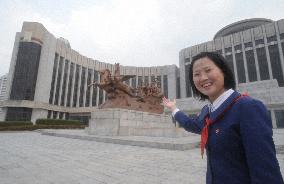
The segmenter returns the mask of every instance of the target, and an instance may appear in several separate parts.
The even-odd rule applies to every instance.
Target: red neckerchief
[[[213,120],[209,119],[209,115],[208,113],[205,119],[205,125],[202,130],[201,135],[201,145],[200,143],[201,151],[202,160],[203,158],[204,150],[207,143],[208,138],[208,134],[209,126],[214,123],[218,121],[224,117],[226,112],[241,98],[245,96],[249,96],[248,95],[247,93],[240,95],[233,100],[234,101],[230,103],[232,104],[229,104],[221,114],[219,114],[215,120],[216,121],[211,121]]]

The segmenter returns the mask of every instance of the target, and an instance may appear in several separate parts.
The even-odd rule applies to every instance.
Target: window
[[[8,107],[6,117],[6,121],[30,121],[31,119],[32,109],[30,108],[14,107]]]
[[[176,82],[176,98],[179,99],[181,98],[180,83],[180,77],[177,77]]]
[[[245,52],[247,62],[247,66],[248,72],[249,81],[252,82],[257,80],[257,75],[255,61],[253,50],[250,50]]]
[[[138,76],[138,86],[142,86],[143,81],[143,77],[142,76]]]
[[[185,75],[186,89],[186,97],[192,97],[192,94],[190,81],[189,78],[190,80],[189,69],[190,65],[185,65]]]
[[[59,119],[63,119],[64,112],[63,114],[63,112],[59,112]]]
[[[136,88],[136,77],[132,77],[134,78],[131,78],[131,84],[133,88]]]
[[[71,63],[70,66],[69,81],[68,87],[67,98],[67,102],[66,106],[69,107],[70,107],[71,99],[72,101],[71,96],[72,89],[74,74],[74,69],[75,69],[74,65],[75,67],[74,63]]]
[[[277,41],[277,39],[276,35],[268,37],[267,38],[267,42],[269,43],[275,41]]]
[[[265,48],[261,47],[263,48],[257,48],[256,51],[259,65],[259,69],[260,75],[261,80],[265,80],[269,79],[269,75],[268,66],[266,55]]]
[[[284,33],[281,33],[280,35],[280,39],[283,40],[284,40]]]
[[[67,60],[65,60],[65,64],[64,71],[63,79],[62,83],[63,81],[62,87],[61,100],[61,104],[59,105],[64,106],[65,102],[64,99],[65,101],[65,96],[66,88],[67,78],[69,67],[69,61]]]
[[[167,75],[163,75],[163,88],[164,86],[163,90],[164,96],[168,98],[168,76]]]
[[[54,104],[56,105],[60,105],[58,104],[59,98],[59,93],[61,85],[61,79],[62,75],[63,71],[62,73],[63,65],[63,57],[60,57],[58,72],[57,79],[56,87],[55,90],[56,88],[55,95],[55,99]]]
[[[52,104],[53,100],[54,88],[55,79],[57,70],[58,62],[58,54],[56,53],[55,55],[53,67],[53,71],[52,78],[51,87],[49,100],[49,104]]]
[[[222,55],[222,50],[216,50],[217,53]]]
[[[93,87],[92,105],[92,106],[96,106],[97,100],[98,87],[91,86]],[[98,71],[94,70],[94,81],[98,81],[98,77],[99,75]]]
[[[51,118],[51,112],[53,111],[49,110],[48,109],[48,113],[47,117],[48,119]]]
[[[56,119],[57,117],[58,112],[57,111],[53,111],[53,119]]]
[[[234,48],[237,52],[237,50],[242,50],[242,48],[241,44],[234,46]]]
[[[275,115],[277,128],[284,128],[284,110],[275,110]]]
[[[86,72],[86,68],[84,67],[82,67],[81,78],[80,92],[79,101],[79,107],[83,107],[83,99],[85,92],[85,84]]]
[[[236,59],[237,72],[238,76],[238,83],[244,83],[246,82],[245,73],[244,63],[243,56],[242,52],[240,53],[238,53],[235,55]]]
[[[31,42],[20,42],[19,45],[14,74],[11,88],[10,99],[13,100],[33,100],[34,98],[34,92],[35,92],[38,69],[41,51],[41,45]]]
[[[230,55],[226,55],[225,57],[227,61],[227,63],[232,72],[234,73],[234,68],[233,61],[233,57],[230,53]]]
[[[257,39],[259,40],[255,40],[255,45],[257,45],[264,44],[264,40],[262,39]]]
[[[252,42],[246,42],[248,43],[244,43],[245,47],[246,48],[253,47],[253,46]]]
[[[149,83],[149,77],[148,76],[144,76],[144,83],[146,87]]]
[[[87,86],[90,85],[92,83],[91,78],[92,74],[92,70],[90,69],[88,69],[87,83],[86,96],[85,106],[88,107],[90,106],[90,89],[94,86]]]
[[[77,103],[77,101],[78,93],[77,95],[78,90],[79,76],[80,65],[76,65],[75,80],[74,88],[73,99],[73,105],[71,106],[76,107]]]
[[[272,45],[268,46],[268,48],[270,57],[272,72],[273,78],[277,79],[279,86],[284,86],[283,72],[282,70],[280,57],[279,52],[278,45]]]
[[[232,51],[232,47],[227,47],[229,48],[225,48],[225,53],[228,54],[226,53],[231,53]]]

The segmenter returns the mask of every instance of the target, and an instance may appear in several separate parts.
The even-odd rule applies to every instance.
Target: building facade
[[[284,20],[274,21],[267,19],[260,19],[249,19],[237,22],[229,25],[217,32],[212,41],[210,41],[186,48],[180,51],[180,76],[181,98],[178,102],[182,108],[192,114],[198,112],[204,103],[199,103],[192,99],[193,95],[190,82],[189,81],[189,65],[193,57],[199,53],[205,51],[213,51],[222,54],[226,59],[235,76],[238,90],[242,92],[248,92],[250,96],[259,99],[265,103],[270,112],[273,123],[273,127],[284,127],[284,61],[283,57],[284,49]],[[191,106],[190,110],[185,106]]]
[[[30,120],[34,122],[39,118],[70,119],[79,119],[86,122],[90,116],[90,112],[98,108],[106,99],[106,93],[98,88],[89,88],[87,84],[100,80],[99,70],[108,69],[114,73],[114,65],[86,57],[74,50],[66,39],[53,36],[42,24],[34,22],[24,22],[21,32],[16,34],[12,57],[9,72],[7,76],[7,83],[5,100],[0,102],[1,111],[0,121],[23,120]],[[192,57],[203,51],[213,51],[222,54],[227,60],[229,65],[234,73],[237,84],[237,90],[241,92],[248,92],[250,96],[262,100],[270,112],[274,128],[284,127],[284,48],[284,20],[274,21],[267,19],[248,19],[231,24],[217,32],[212,41],[210,41],[182,49],[179,54],[179,68],[174,65],[147,67],[121,66],[120,71],[121,75],[137,75],[125,83],[135,88],[143,83],[148,85],[151,81],[158,80],[165,95],[171,99],[176,98],[179,108],[189,114],[197,114],[206,102],[200,102],[193,96],[189,79],[189,67]]]
[[[4,101],[6,97],[6,93],[7,81],[7,74],[0,77],[0,101]]]
[[[50,33],[46,29],[42,24],[34,22],[24,22],[21,31],[16,34],[12,57],[7,82],[7,100],[0,102],[3,111],[0,121],[27,120],[34,122],[39,118],[80,119],[83,121],[87,121],[92,111],[105,101],[106,93],[98,88],[87,87],[91,82],[100,80],[98,70],[109,69],[113,74],[115,65],[98,61],[84,56],[72,49],[68,41],[63,38],[57,38]],[[121,75],[136,75],[136,77],[125,82],[135,88],[143,83],[148,84],[156,80],[161,87],[165,95],[172,98],[176,96],[177,90],[171,86],[176,86],[176,79],[178,75],[178,68],[174,65],[166,65],[168,66],[146,67],[120,66],[120,71]]]
[[[6,97],[6,93],[7,81],[7,75],[4,75],[0,77],[0,101],[4,101]],[[2,114],[3,112],[1,106],[0,108],[0,116],[4,116]]]

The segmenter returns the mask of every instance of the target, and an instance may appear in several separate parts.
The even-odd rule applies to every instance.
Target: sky
[[[284,0],[180,0],[87,0],[83,1],[73,0],[1,0],[0,5],[1,9],[0,14],[0,77],[8,72],[10,64],[16,32],[20,32],[24,21],[41,22],[45,28],[57,38],[62,37],[68,40],[72,49],[77,51],[82,55],[99,61],[113,64],[117,62],[125,66],[158,66],[175,64],[179,67],[179,51],[184,48],[212,40],[215,34],[224,27],[230,24],[244,19],[255,18],[264,18],[271,19],[276,21],[284,18]]]

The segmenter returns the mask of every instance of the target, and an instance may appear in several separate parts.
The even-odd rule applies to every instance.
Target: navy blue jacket
[[[210,124],[208,142],[206,147],[207,161],[207,171],[206,178],[207,184],[278,184],[284,184],[280,169],[276,156],[275,147],[272,136],[272,125],[270,117],[266,108],[263,103],[250,97],[246,96],[241,98],[228,110],[223,118],[211,125]],[[204,120],[209,110],[207,106],[204,106],[200,114],[197,118],[190,118],[180,111],[176,113],[174,117],[185,130],[195,133],[200,134],[204,124]],[[238,92],[234,92],[222,105],[208,116],[214,121],[221,112],[240,94]]]

